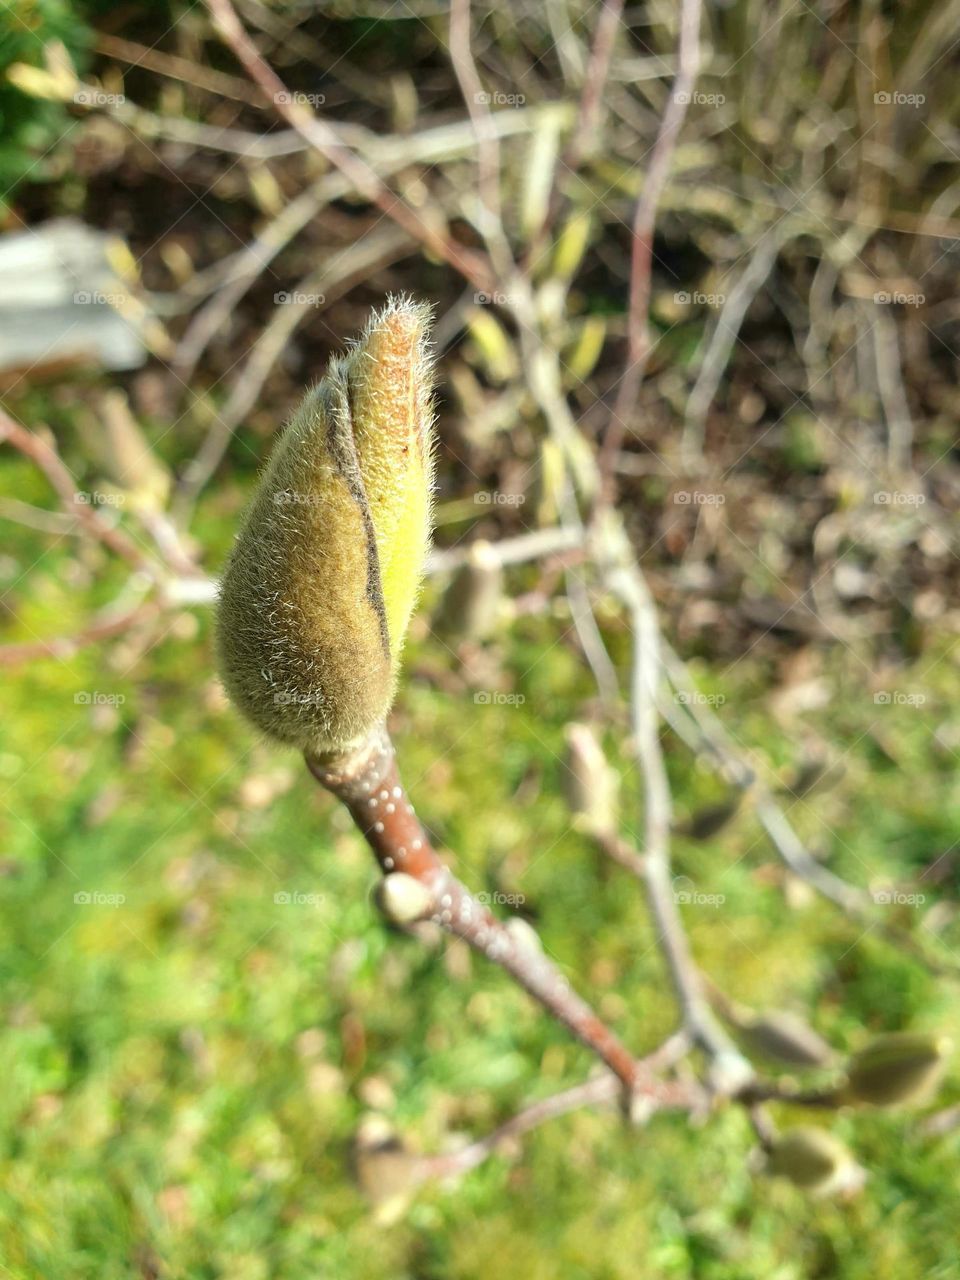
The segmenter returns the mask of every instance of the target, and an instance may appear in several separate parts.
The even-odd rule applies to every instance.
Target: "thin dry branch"
[[[156,567],[123,530],[112,525],[102,516],[95,505],[78,500],[78,484],[52,444],[39,435],[16,422],[4,409],[0,408],[0,443],[8,442],[41,469],[60,499],[64,509],[74,516],[90,537],[102,543],[138,570],[154,578],[158,575]]]
[[[334,129],[317,117],[287,89],[283,82],[261,57],[252,40],[240,22],[230,0],[206,0],[215,24],[226,42],[254,81],[260,86],[281,116],[320,154],[345,175],[360,192],[428,251],[450,265],[481,291],[493,288],[493,278],[489,263],[482,254],[458,244],[421,217],[419,213],[386,186],[375,171],[358,155],[344,146]]]
[[[634,210],[629,293],[627,360],[601,450],[600,469],[605,481],[604,488],[609,491],[627,420],[635,406],[650,350],[649,316],[654,228],[661,197],[668,178],[678,137],[693,91],[699,66],[699,33],[701,17],[701,0],[682,0],[676,76],[652,151],[650,163]]]
[[[451,0],[449,28],[449,51],[452,63],[476,136],[478,155],[478,192],[482,206],[481,231],[497,274],[504,279],[513,269],[513,260],[503,223],[500,192],[500,146],[493,119],[471,50],[471,0]]]
[[[633,734],[644,783],[644,853],[637,870],[642,878],[662,949],[682,1008],[684,1024],[691,1037],[711,1058],[711,1082],[721,1093],[734,1093],[753,1077],[752,1068],[714,1017],[679,914],[672,883],[670,861],[671,796],[660,742],[657,697],[661,681],[660,639],[655,607],[642,574],[622,552],[608,567],[605,579],[623,602],[631,617],[634,650],[631,704]],[[611,547],[615,547],[618,539],[611,537]]]

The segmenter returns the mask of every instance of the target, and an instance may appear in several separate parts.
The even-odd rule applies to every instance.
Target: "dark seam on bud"
[[[375,532],[356,453],[348,381],[346,392],[342,384],[346,378],[341,370],[335,386],[337,404],[332,403],[333,390],[325,387],[321,389],[330,411],[328,418],[327,441],[331,456],[339,474],[345,481],[351,496],[360,511],[366,540],[366,554],[367,568],[366,595],[377,617],[383,651],[389,662],[390,654],[389,637]]]

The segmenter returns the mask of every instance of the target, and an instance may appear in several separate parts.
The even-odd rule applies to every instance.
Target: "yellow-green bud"
[[[567,748],[564,764],[563,784],[568,805],[577,825],[589,834],[602,835],[615,831],[617,825],[619,786],[619,776],[606,760],[601,746],[590,726],[580,722],[571,722],[565,728]]]
[[[395,872],[386,876],[378,882],[374,894],[376,905],[386,920],[393,924],[406,925],[418,921],[431,913],[434,906],[434,896],[426,886],[412,876],[399,872]]]
[[[769,1010],[753,1019],[742,1021],[738,1026],[743,1045],[750,1054],[758,1054],[785,1065],[804,1067],[827,1066],[836,1056],[831,1046],[802,1019],[787,1011]]]
[[[826,1130],[811,1126],[799,1126],[786,1131],[775,1139],[767,1156],[767,1172],[787,1178],[797,1186],[805,1190],[822,1194],[846,1184],[857,1167],[852,1155],[842,1143]]]
[[[877,1105],[894,1105],[923,1100],[933,1092],[942,1077],[951,1045],[945,1037],[922,1033],[903,1032],[883,1035],[875,1039],[850,1059],[847,1071],[847,1092],[852,1100]]]
[[[394,695],[399,659],[409,618],[418,593],[431,527],[433,397],[428,307],[399,297],[377,312],[346,356],[332,360],[326,377],[307,394],[273,452],[244,520],[221,585],[217,640],[220,671],[229,696],[259,729],[284,743],[318,752],[341,751],[362,740],[387,714]]]

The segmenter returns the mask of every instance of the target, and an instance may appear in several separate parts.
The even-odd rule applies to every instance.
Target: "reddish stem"
[[[345,804],[385,873],[402,872],[415,878],[429,889],[434,901],[433,920],[508,971],[522,987],[607,1064],[633,1097],[635,1091],[666,1102],[674,1096],[673,1086],[654,1077],[647,1068],[641,1065],[533,942],[520,938],[477,901],[442,862],[420,823],[400,781],[393,748],[386,730],[380,729],[358,750],[335,760],[306,757],[309,768],[318,781]]]

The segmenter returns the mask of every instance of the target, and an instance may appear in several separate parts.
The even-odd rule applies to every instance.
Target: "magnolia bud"
[[[398,925],[411,924],[432,913],[435,898],[426,886],[412,876],[398,872],[386,876],[378,882],[374,894],[374,899],[379,910],[388,922]]]
[[[583,723],[569,723],[565,729],[567,748],[563,781],[568,805],[579,826],[590,833],[604,834],[615,830],[617,823],[619,777],[607,762],[600,745],[591,728]]]
[[[427,344],[428,308],[399,297],[372,316],[362,336],[344,358],[332,360],[326,377],[306,396],[274,450],[246,515],[221,584],[217,642],[222,679],[231,698],[256,726],[277,740],[318,753],[343,750],[363,740],[386,715],[393,697],[403,639],[419,587],[430,533],[432,474],[432,366]]]
[[[444,595],[437,621],[438,629],[448,634],[483,641],[495,630],[498,621],[503,593],[503,570],[499,557],[491,544],[479,538],[470,547],[467,560],[456,573]]]
[[[356,1136],[353,1151],[354,1170],[360,1187],[376,1208],[376,1220],[381,1225],[391,1224],[402,1216],[414,1192],[422,1179],[422,1164],[419,1158],[406,1147],[387,1122],[378,1117],[369,1117],[361,1126]]]
[[[767,1158],[767,1171],[772,1174],[786,1177],[797,1186],[809,1191],[823,1194],[853,1183],[857,1165],[848,1149],[828,1131],[811,1126],[799,1126],[786,1131],[774,1140]]]
[[[771,1010],[752,1019],[737,1023],[741,1039],[747,1051],[790,1066],[815,1067],[828,1065],[836,1057],[833,1048],[802,1019],[787,1011]]]
[[[729,800],[703,807],[695,812],[687,822],[679,824],[675,828],[677,833],[698,840],[706,840],[719,832],[737,814],[742,796],[738,793],[733,795]]]
[[[951,1046],[947,1038],[923,1033],[902,1032],[883,1035],[875,1039],[850,1059],[847,1074],[847,1094],[853,1100],[876,1105],[893,1105],[922,1100],[932,1094],[942,1076]]]

